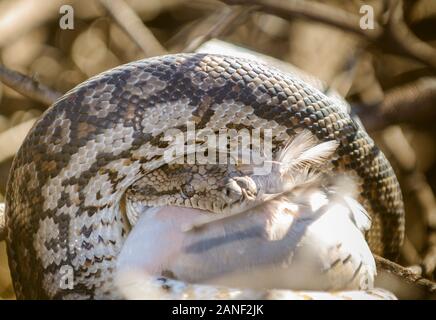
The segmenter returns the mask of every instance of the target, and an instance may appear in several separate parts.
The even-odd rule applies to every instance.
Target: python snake
[[[404,234],[404,213],[401,192],[395,175],[388,161],[359,123],[353,120],[339,103],[297,77],[254,61],[212,54],[178,54],[141,60],[118,67],[87,80],[56,101],[35,124],[27,136],[13,162],[7,187],[6,204],[7,242],[9,262],[17,298],[105,298],[117,296],[113,286],[113,278],[119,253],[134,221],[124,214],[126,206],[133,205],[136,198],[141,199],[141,205],[191,207],[219,213],[226,209],[231,211],[231,202],[224,181],[245,174],[237,170],[230,172],[227,167],[199,165],[168,165],[163,154],[170,146],[165,134],[174,128],[186,133],[188,122],[194,123],[197,129],[208,129],[212,131],[269,128],[272,132],[272,145],[274,155],[294,136],[303,129],[309,130],[320,141],[336,141],[339,145],[331,162],[335,171],[348,173],[357,179],[360,193],[359,201],[372,216],[372,226],[366,237],[372,252],[392,258],[396,256]],[[73,268],[74,288],[60,288],[64,265]]]

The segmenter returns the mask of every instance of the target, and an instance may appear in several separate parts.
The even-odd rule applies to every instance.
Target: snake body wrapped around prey
[[[226,191],[229,181],[243,175],[243,171],[229,171],[227,167],[192,165],[168,165],[164,155],[170,144],[164,135],[173,128],[185,133],[189,122],[195,124],[197,130],[208,129],[212,131],[270,129],[272,133],[272,150],[275,155],[301,130],[309,131],[319,142],[336,141],[338,146],[329,162],[334,172],[346,173],[355,178],[359,187],[359,201],[371,215],[372,226],[365,236],[372,251],[388,257],[396,257],[404,232],[404,216],[401,192],[393,170],[384,156],[358,122],[354,121],[339,103],[298,78],[258,62],[213,54],[177,54],[142,60],[117,67],[92,78],[67,93],[50,107],[34,125],[14,159],[8,183],[6,201],[7,244],[9,261],[17,298],[99,298],[118,297],[113,282],[117,259],[134,221],[126,212],[126,207],[151,206],[173,206],[202,209],[217,215],[232,211],[233,196]],[[74,286],[60,286],[68,273],[74,280]],[[162,290],[168,290],[168,282]]]

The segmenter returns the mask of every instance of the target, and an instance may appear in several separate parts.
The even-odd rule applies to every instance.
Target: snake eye
[[[186,184],[181,187],[181,191],[182,197],[186,198],[184,199],[190,198],[195,195],[195,191],[193,186],[188,184]]]

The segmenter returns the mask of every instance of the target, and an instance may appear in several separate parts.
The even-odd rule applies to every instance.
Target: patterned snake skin
[[[336,140],[340,143],[333,165],[340,171],[346,171],[357,177],[360,185],[361,202],[372,216],[374,222],[366,237],[373,252],[392,258],[396,256],[403,237],[404,227],[403,203],[398,183],[390,164],[361,126],[350,117],[335,101],[296,77],[256,62],[224,56],[207,54],[178,54],[137,61],[116,68],[90,79],[66,94],[44,113],[31,130],[14,160],[8,181],[6,208],[8,256],[17,298],[101,298],[113,296],[111,281],[118,254],[129,231],[129,224],[123,212],[123,197],[149,197],[152,204],[194,207],[220,212],[211,202],[224,204],[228,200],[222,195],[218,176],[227,174],[199,166],[170,166],[165,164],[163,154],[168,145],[163,136],[171,127],[186,131],[187,120],[194,122],[197,129],[210,128],[215,131],[221,128],[238,129],[271,128],[273,133],[272,144],[275,152],[301,128],[307,128],[321,140]],[[61,289],[62,266],[72,266],[74,275],[74,289]],[[210,186],[204,189],[204,182]]]

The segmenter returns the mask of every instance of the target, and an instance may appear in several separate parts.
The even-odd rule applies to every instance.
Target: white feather
[[[280,152],[277,157],[277,161],[281,163],[290,163],[294,160],[298,158],[303,152],[311,148],[316,145],[316,140],[313,134],[309,130],[305,129],[299,133],[294,136],[283,148]]]
[[[297,158],[293,161],[287,165],[289,170],[290,168],[294,169],[295,168],[305,168],[309,166],[318,166],[325,165],[325,163],[333,154],[337,148],[339,144],[337,141],[334,140],[330,141],[324,142],[312,147],[305,151]],[[286,165],[283,167],[286,168]]]
[[[279,194],[290,191],[294,188],[310,183],[318,178],[320,170],[331,162],[329,162],[339,144],[336,140],[321,142],[308,130],[304,129],[285,145],[282,150],[278,153],[275,161],[273,161],[272,172],[268,175],[259,175],[253,177],[258,187],[260,198],[265,194]]]
[[[333,140],[319,143],[315,138],[314,135],[307,130],[304,130],[294,138],[283,150],[280,154],[278,160],[280,164],[280,169],[281,175],[292,174],[291,170],[301,170],[308,169],[314,166],[321,166],[326,164],[326,163],[332,156],[336,150],[339,144],[337,141]]]

